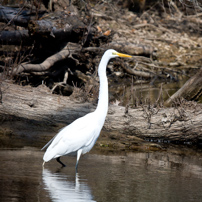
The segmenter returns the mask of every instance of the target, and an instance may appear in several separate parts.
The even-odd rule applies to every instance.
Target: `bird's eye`
[[[118,55],[114,52],[112,52],[112,55]]]

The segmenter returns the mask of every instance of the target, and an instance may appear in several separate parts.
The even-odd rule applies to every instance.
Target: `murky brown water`
[[[132,153],[123,153],[118,155],[112,154],[105,155],[90,153],[82,157],[79,163],[79,167],[78,174],[75,174],[75,163],[76,159],[73,157],[63,157],[63,161],[69,165],[61,170],[58,163],[54,160],[46,164],[44,169],[42,169],[42,159],[43,153],[40,149],[31,147],[19,149],[8,149],[2,148],[0,151],[1,164],[0,169],[0,201],[4,202],[17,201],[40,202],[61,201],[92,201],[109,202],[113,201],[120,202],[128,201],[159,202],[195,201],[197,202],[202,201],[202,155],[181,155],[155,152],[151,153],[144,153],[140,152]]]

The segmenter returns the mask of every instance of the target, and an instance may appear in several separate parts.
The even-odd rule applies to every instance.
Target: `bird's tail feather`
[[[55,138],[57,134],[44,146],[41,150],[43,150],[51,144],[51,143]]]

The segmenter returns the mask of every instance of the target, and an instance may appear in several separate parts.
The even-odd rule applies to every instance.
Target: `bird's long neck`
[[[97,111],[99,115],[99,119],[103,125],[107,114],[108,108],[108,82],[106,74],[106,67],[109,61],[103,58],[102,59],[98,68],[98,73],[100,82],[99,95],[98,106],[97,104],[96,113]]]

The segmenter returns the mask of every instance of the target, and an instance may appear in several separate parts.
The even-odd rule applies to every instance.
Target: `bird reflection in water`
[[[91,202],[95,201],[92,196],[91,191],[87,183],[83,182],[79,179],[79,175],[77,172],[74,180],[72,180],[72,176],[68,176],[60,173],[52,173],[47,169],[43,169],[42,178],[45,185],[45,189],[49,192],[51,200],[55,202],[65,202],[69,201],[73,202]]]

